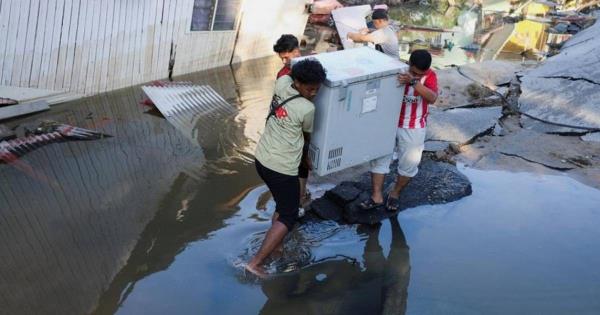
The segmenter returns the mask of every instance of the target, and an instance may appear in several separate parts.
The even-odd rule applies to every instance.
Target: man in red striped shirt
[[[416,176],[424,147],[428,110],[428,105],[435,103],[438,94],[437,79],[436,73],[431,69],[431,54],[425,50],[414,50],[409,59],[409,72],[398,75],[398,81],[404,90],[404,97],[401,103],[401,109],[396,136],[396,146],[398,157],[397,179],[394,187],[388,196],[386,206],[389,211],[398,211],[398,198],[402,190],[412,177]],[[371,161],[371,167],[373,191],[371,197],[360,204],[363,209],[371,209],[383,205],[384,197],[382,192],[385,174],[389,173],[389,167],[392,159],[392,155]]]

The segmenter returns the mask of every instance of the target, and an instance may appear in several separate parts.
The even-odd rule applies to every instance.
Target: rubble
[[[403,190],[400,196],[400,206],[399,211],[406,209],[428,204],[437,204],[446,203],[458,200],[472,193],[471,185],[467,177],[458,171],[456,167],[447,163],[434,161],[425,156],[421,163],[419,172]],[[359,208],[360,202],[370,197],[371,181],[369,172],[363,174],[358,181],[349,181],[343,182],[327,192],[324,196],[315,200],[310,206],[310,210],[320,218],[350,224],[358,223],[365,224],[375,224],[397,213],[388,211],[384,206],[369,210],[363,210]],[[384,187],[387,190],[391,189],[395,179],[395,171],[386,176]]]
[[[600,56],[597,52],[600,41],[600,23],[595,23],[594,25],[580,32],[564,44],[560,53],[548,59],[539,67],[526,72],[521,79],[522,94],[519,100],[520,111],[539,120],[581,129],[600,129],[600,106],[597,101],[600,97]]]
[[[471,142],[477,137],[492,131],[498,122],[498,120],[502,115],[502,107],[498,106],[481,108],[456,108],[443,111],[431,106],[429,114],[426,141],[426,151],[436,151],[442,149],[443,144],[466,144]]]

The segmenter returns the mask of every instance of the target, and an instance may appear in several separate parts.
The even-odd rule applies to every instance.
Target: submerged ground
[[[498,313],[591,314],[600,312],[600,270],[600,229],[600,191],[566,176],[538,173],[476,170],[459,164],[459,169],[472,181],[473,195],[450,204],[410,208],[378,227],[342,226],[326,221],[303,226],[292,234],[285,249],[289,256],[273,265],[277,276],[263,283],[246,276],[238,265],[254,251],[268,225],[273,203],[263,195],[266,190],[255,173],[251,155],[262,126],[279,60],[265,59],[179,78],[212,86],[235,107],[234,114],[200,120],[196,132],[187,136],[140,104],[141,92],[137,86],[53,108],[50,112],[12,122],[12,126],[28,127],[41,119],[51,119],[112,134],[113,138],[84,142],[68,142],[44,146],[22,157],[17,164],[0,164],[0,256],[0,301],[2,314],[85,314],[206,314],[355,313],[446,313],[463,314]],[[327,181],[315,181],[311,188],[315,194],[331,186]]]

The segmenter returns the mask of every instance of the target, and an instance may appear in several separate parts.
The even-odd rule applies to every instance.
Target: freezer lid
[[[325,86],[334,87],[350,84],[357,82],[380,78],[396,74],[408,70],[408,66],[404,63],[367,46],[363,47],[326,53],[323,53],[292,59],[292,66],[299,61],[308,58],[314,58],[321,62],[321,63],[327,71],[327,78],[325,82]]]

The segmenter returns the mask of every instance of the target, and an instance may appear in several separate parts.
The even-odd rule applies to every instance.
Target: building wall
[[[243,6],[244,13],[239,31],[239,42],[236,48],[237,31],[190,32],[191,18],[195,0],[0,0],[0,85],[38,88],[67,91],[90,95],[167,77],[172,56],[174,57],[173,74],[178,75],[226,65],[231,62],[235,46],[236,62],[270,55],[273,42],[281,33],[301,34],[306,22],[306,15],[303,10],[304,0],[246,0]]]
[[[272,47],[276,40],[283,34],[292,34],[300,39],[306,26],[308,16],[305,12],[305,6],[306,0],[246,0],[243,5],[240,29],[235,48],[233,59],[233,63],[273,55]]]

